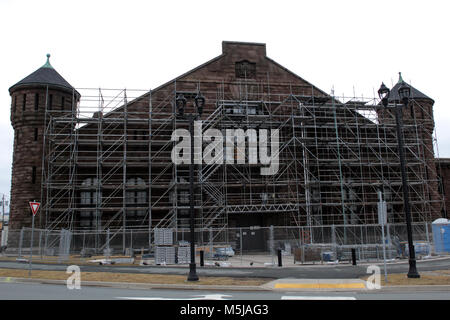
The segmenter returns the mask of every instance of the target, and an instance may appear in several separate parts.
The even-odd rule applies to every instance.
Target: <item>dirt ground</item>
[[[94,263],[95,262],[88,262],[91,260],[106,259],[106,256],[94,256],[87,258],[83,258],[78,255],[71,256],[66,260],[60,260],[58,256],[45,256],[33,255],[33,263],[58,264],[62,263],[70,265],[74,264],[77,265],[89,265],[98,264],[98,262]],[[140,257],[136,257],[133,263],[120,263],[121,266],[128,266],[139,265],[140,261]],[[0,261],[17,261],[18,257],[13,257],[1,256]],[[127,256],[120,256],[110,256],[109,259],[124,258],[131,258]],[[29,255],[24,255],[20,258],[27,260],[29,259]]]
[[[420,278],[415,279],[413,278],[408,278],[406,274],[388,274],[388,283],[385,282],[385,277],[383,273],[381,275],[381,286],[393,286],[416,285],[450,285],[450,270],[438,270],[436,271],[432,271],[420,272]],[[369,276],[363,278],[363,280],[367,280]]]
[[[92,281],[115,282],[141,283],[156,284],[180,284],[203,285],[225,285],[248,286],[258,286],[263,284],[272,280],[272,279],[243,278],[221,277],[201,277],[199,281],[188,282],[185,278],[188,276],[176,275],[148,274],[116,273],[103,272],[81,272],[81,281]],[[34,270],[31,274],[31,278],[38,279],[67,280],[70,274],[63,271],[52,271]],[[28,278],[28,270],[6,269],[0,269],[0,277]]]

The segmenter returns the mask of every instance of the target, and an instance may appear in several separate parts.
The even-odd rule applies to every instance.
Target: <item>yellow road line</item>
[[[346,283],[348,284],[340,283],[336,284],[330,283],[307,283],[309,284],[303,283],[277,283],[274,288],[287,289],[301,288],[306,289],[362,289],[366,288],[365,283]]]

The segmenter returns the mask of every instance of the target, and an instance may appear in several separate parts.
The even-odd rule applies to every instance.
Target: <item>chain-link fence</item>
[[[250,260],[255,263],[268,264],[274,263],[279,250],[294,263],[341,261],[350,260],[353,248],[359,261],[383,260],[383,247],[382,230],[380,225],[334,225],[327,226],[280,227],[282,226],[225,228],[219,229],[196,229],[195,234],[196,252],[202,251],[206,261],[228,260],[233,259],[244,263]],[[56,259],[60,261],[68,260],[72,256],[86,257],[99,256],[109,257],[114,256],[132,256],[145,254],[154,258],[158,247],[175,247],[177,251],[165,250],[169,252],[179,252],[181,264],[189,261],[187,248],[191,240],[190,229],[167,229],[170,233],[164,235],[165,241],[160,240],[161,230],[125,230],[121,229],[96,231],[92,230],[81,231],[73,230],[52,230],[34,229],[33,256],[43,259]],[[407,233],[405,225],[390,224],[385,227],[385,245],[388,259],[407,256]],[[25,257],[29,255],[31,242],[31,228],[24,228],[20,230],[9,230],[7,255]],[[416,251],[419,256],[433,254],[431,229],[431,224],[422,223],[413,225],[413,235]],[[169,260],[178,263],[177,258]]]

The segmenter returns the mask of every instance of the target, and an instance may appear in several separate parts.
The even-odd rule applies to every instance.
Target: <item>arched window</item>
[[[98,211],[98,216],[96,208],[101,204],[102,193],[97,191],[98,179],[94,178],[88,178],[83,181],[81,185],[80,198],[80,227],[85,228],[98,229],[101,225],[101,213],[102,212]]]
[[[126,185],[127,189],[126,194],[126,207],[129,207],[131,209],[127,209],[127,216],[132,217],[141,218],[145,216],[146,212],[144,208],[148,207],[147,196],[147,187],[145,181],[141,178],[137,177],[128,179]]]

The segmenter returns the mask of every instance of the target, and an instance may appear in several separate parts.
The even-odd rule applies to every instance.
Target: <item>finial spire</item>
[[[399,78],[398,83],[400,83],[404,82],[404,81],[402,77],[401,72],[399,72]]]
[[[49,60],[51,55],[48,53],[47,52],[46,58],[47,56],[47,60],[46,63],[41,67],[46,68],[53,68],[51,65]]]

